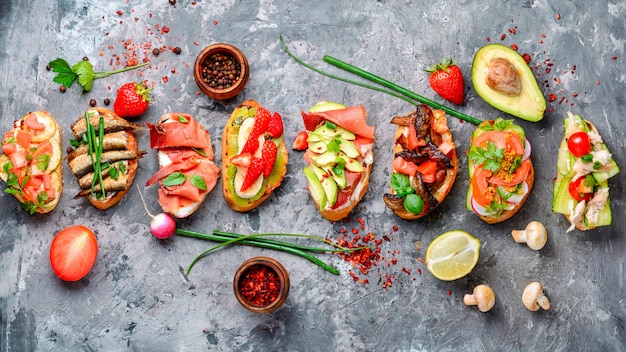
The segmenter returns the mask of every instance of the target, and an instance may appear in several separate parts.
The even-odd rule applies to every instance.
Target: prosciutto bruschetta
[[[269,110],[263,107],[257,101],[249,100],[244,102],[234,110],[225,126],[222,138],[222,166],[224,173],[222,180],[222,188],[224,199],[233,210],[240,212],[247,212],[257,207],[266,200],[281,183],[286,173],[288,158],[288,152],[284,142],[282,117],[275,111],[272,115]]]
[[[347,107],[341,104],[328,102],[319,102],[307,112],[302,112],[305,129],[308,135],[307,142],[307,147],[304,158],[308,165],[303,170],[308,182],[310,193],[315,204],[323,217],[332,221],[337,221],[347,217],[362,199],[368,188],[371,169],[373,162],[373,147],[375,139],[375,128],[366,124],[367,112],[364,106]]]
[[[458,169],[458,162],[455,145],[446,119],[445,112],[441,110],[431,110],[427,105],[419,105],[415,111],[406,116],[395,116],[390,123],[397,125],[394,148],[394,159],[392,164],[391,191],[383,196],[384,202],[395,214],[404,219],[413,220],[424,216],[436,208],[448,194],[454,183]]]
[[[159,203],[163,211],[177,218],[184,218],[189,216],[197,210],[210,192],[215,186],[220,175],[220,168],[213,163],[214,155],[209,132],[196,121],[191,115],[184,113],[169,113],[162,116],[156,124],[147,124],[150,131],[150,147],[157,150],[158,160],[160,168],[146,183],[146,187],[158,183],[159,187],[158,194]]]
[[[554,193],[552,207],[554,212],[563,214],[571,224],[567,232],[577,229],[584,231],[601,226],[609,226],[612,221],[608,180],[619,173],[619,168],[613,157],[594,124],[578,115],[568,113],[568,117],[564,121],[564,136],[560,145],[557,162],[558,174],[554,184]]]
[[[475,213],[484,221],[489,224],[500,223],[510,218],[518,212],[527,199],[534,184],[534,168],[530,157],[531,147],[523,129],[509,120],[498,118],[481,123],[474,132],[471,138],[468,154],[468,168],[470,179],[466,200],[466,207]]]
[[[14,122],[14,128],[3,135],[2,142],[2,154],[0,154],[0,177],[7,185],[5,192],[14,195],[22,205],[31,215],[35,213],[47,213],[53,210],[60,200],[63,188],[62,172],[61,129],[53,117],[46,111],[30,112],[20,119]]]
[[[114,111],[96,107],[86,111],[84,115],[75,121],[71,126],[75,138],[70,141],[73,148],[68,154],[67,159],[69,167],[76,178],[81,190],[74,198],[86,197],[93,206],[101,210],[106,210],[117,204],[126,194],[134,181],[138,166],[138,160],[146,153],[139,150],[134,130],[139,127],[118,116]]]

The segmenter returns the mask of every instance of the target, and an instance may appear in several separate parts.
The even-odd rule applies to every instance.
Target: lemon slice
[[[456,280],[465,276],[471,272],[477,263],[480,255],[480,241],[465,231],[459,230],[453,230],[442,234],[438,236],[428,245],[425,259],[427,268],[433,276],[441,280],[448,281]]]

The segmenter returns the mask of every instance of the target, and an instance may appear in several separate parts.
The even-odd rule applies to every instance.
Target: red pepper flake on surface
[[[120,10],[117,10],[116,12],[118,16],[122,16],[123,14],[124,13]]]
[[[549,101],[551,102],[555,101],[557,97],[556,96],[554,93],[550,93],[549,96]]]
[[[514,35],[516,34],[516,28],[518,27],[514,27],[512,28],[511,28],[507,31],[510,31],[508,32]]]
[[[488,36],[486,39],[487,42],[490,42],[491,40],[490,36],[489,38]]]
[[[561,19],[561,15],[557,13],[556,15],[556,19],[559,20]]]
[[[245,300],[252,305],[259,307],[263,307],[268,305],[275,301],[278,298],[280,290],[280,280],[276,272],[264,265],[254,265],[247,270],[242,276],[239,282],[240,292]]]
[[[502,41],[506,38],[506,34],[505,33],[501,35],[500,40]]]
[[[615,59],[616,61],[618,57],[616,56],[612,56],[612,58],[611,59],[615,61]]]
[[[525,53],[522,56],[525,62],[528,64],[531,62],[531,58],[529,54]]]
[[[218,25],[218,21],[216,20],[212,23],[216,26]]]
[[[517,44],[511,44],[511,48],[516,51],[518,51],[519,48]]]

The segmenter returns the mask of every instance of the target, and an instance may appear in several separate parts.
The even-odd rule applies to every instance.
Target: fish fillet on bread
[[[383,196],[384,203],[398,216],[407,220],[419,219],[434,210],[444,199],[450,191],[455,181],[458,170],[458,161],[455,144],[443,110],[433,110],[425,105],[419,105],[416,110],[405,116],[396,116],[390,122],[397,126],[394,142],[394,159],[392,163],[391,190]]]
[[[29,214],[51,212],[57,205],[60,200],[63,190],[62,169],[61,129],[55,119],[46,111],[41,111],[30,112],[18,120],[14,121],[13,128],[4,134],[2,140],[2,152],[0,156],[0,177],[7,185],[5,192],[14,195]]]
[[[137,139],[134,131],[141,126],[130,123],[117,115],[113,110],[97,107],[89,109],[70,126],[75,137],[71,142],[73,149],[68,151],[67,162],[79,185],[80,191],[74,198],[86,197],[93,206],[101,210],[106,210],[117,204],[126,194],[132,185],[136,176],[139,159],[146,153],[139,150]]]
[[[317,103],[307,112],[302,112],[305,129],[308,135],[306,151],[304,157],[307,164],[303,170],[308,182],[308,187],[313,200],[321,215],[328,220],[337,221],[347,217],[359,203],[367,191],[374,158],[373,149],[375,138],[375,127],[367,124],[367,111],[363,105],[347,107],[342,104],[323,101]]]
[[[522,127],[515,124],[513,120],[505,120],[500,118],[483,122],[473,132],[468,153],[468,167],[470,182],[466,198],[466,207],[486,223],[491,224],[499,223],[509,219],[519,211],[527,199],[533,187],[535,174],[531,156],[531,146]]]
[[[246,212],[256,208],[266,200],[281,183],[286,173],[288,161],[288,151],[284,143],[283,126],[282,118],[278,112],[272,113],[252,99],[244,102],[233,111],[225,126],[222,137],[222,166],[224,173],[222,180],[222,192],[225,200],[232,209],[239,212]]]
[[[190,114],[173,112],[162,115],[156,124],[147,124],[150,131],[150,147],[157,150],[159,170],[146,182],[146,186],[159,183],[158,195],[159,203],[163,211],[177,218],[184,218],[190,216],[198,209],[215,186],[220,175],[220,168],[214,164],[214,153],[209,132]]]

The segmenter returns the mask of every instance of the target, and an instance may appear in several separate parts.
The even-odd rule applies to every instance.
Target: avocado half
[[[521,55],[509,47],[499,44],[489,44],[481,48],[476,52],[472,64],[472,83],[476,91],[481,98],[494,107],[502,111],[527,121],[536,122],[542,119],[546,108],[546,101],[530,68]]]

